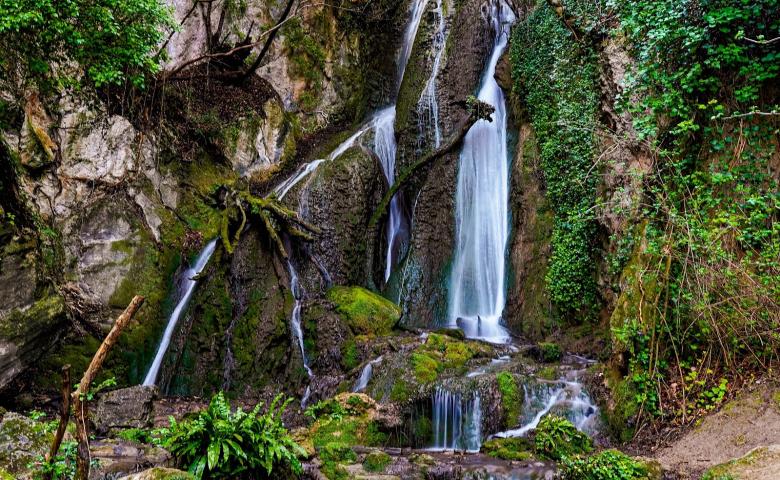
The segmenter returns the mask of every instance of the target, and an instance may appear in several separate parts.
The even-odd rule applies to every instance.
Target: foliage
[[[547,190],[546,194],[555,212],[552,239],[552,252],[546,277],[546,283],[552,299],[563,312],[587,318],[596,304],[593,238],[595,233],[595,223],[590,212],[596,198],[597,172],[593,169],[596,118],[599,98],[596,90],[597,74],[595,55],[589,45],[576,43],[571,31],[561,22],[551,7],[542,2],[525,20],[514,28],[510,53],[515,92],[528,108],[536,135],[540,140],[541,165]]]
[[[347,414],[346,410],[336,399],[328,399],[320,401],[309,407],[305,410],[304,415],[313,420],[326,416],[336,419],[340,419]]]
[[[578,430],[571,422],[564,418],[551,414],[547,414],[539,423],[535,430],[534,441],[534,447],[537,454],[543,457],[553,460],[561,460],[562,458],[590,452],[593,448],[591,440],[586,434]]]
[[[158,46],[164,37],[164,31],[174,26],[169,7],[159,0],[129,0],[125,1],[107,0],[8,0],[0,3],[0,42],[3,52],[0,58],[0,66],[9,79],[18,74],[17,68],[22,67],[26,75],[43,85],[55,85],[65,79],[60,76],[74,61],[89,80],[97,87],[110,84],[120,84],[127,80],[138,86],[142,86],[147,75],[156,72],[159,67]]]
[[[667,117],[671,123],[667,132],[674,136],[686,136],[706,128],[710,118],[728,115],[735,111],[754,112],[761,102],[764,87],[776,81],[780,72],[780,46],[767,40],[780,36],[780,18],[777,14],[780,3],[776,0],[705,0],[695,2],[691,0],[611,0],[619,16],[622,30],[630,38],[637,64],[628,79],[630,97],[622,97],[625,108],[635,114],[640,135],[653,136],[660,135],[658,117]]]
[[[640,480],[650,478],[648,469],[644,464],[616,450],[606,450],[588,457],[564,457],[562,461],[562,479],[567,480]]]
[[[504,427],[510,428],[518,424],[520,417],[522,402],[522,397],[515,376],[508,372],[502,371],[496,375],[496,379],[501,397],[501,404],[504,412]]]
[[[370,472],[383,472],[390,463],[392,458],[386,453],[381,451],[372,451],[364,458],[363,465],[366,470]]]
[[[542,361],[549,363],[556,362],[560,360],[562,356],[562,349],[558,344],[550,342],[540,342],[539,346],[541,353],[541,357]]]
[[[266,413],[260,414],[261,404],[256,405],[253,410],[246,412],[239,408],[232,412],[230,404],[221,392],[213,397],[208,408],[198,413],[194,418],[178,422],[171,417],[169,430],[163,433],[163,444],[197,478],[278,478],[288,472],[300,475],[302,467],[298,457],[305,456],[305,452],[290,436],[281,419],[281,415],[290,401],[282,402],[279,394],[270,405]]]
[[[51,478],[57,480],[59,479],[66,480],[74,479],[76,475],[76,461],[78,444],[74,441],[65,441],[60,445],[60,449],[52,462],[46,462],[44,458],[40,457],[36,465],[31,465],[30,468],[35,468],[36,473],[34,478],[38,479]]]

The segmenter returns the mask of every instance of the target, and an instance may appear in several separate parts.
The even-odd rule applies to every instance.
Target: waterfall
[[[428,131],[432,130],[434,143],[434,147],[437,148],[441,145],[441,131],[439,121],[438,101],[436,94],[436,81],[441,65],[446,38],[445,33],[445,21],[442,0],[437,0],[436,7],[434,10],[437,20],[436,29],[433,36],[433,49],[434,57],[432,70],[423,90],[417,106],[418,122],[418,127],[420,134],[420,149],[427,136]]]
[[[464,398],[463,394],[452,392],[439,388],[433,393],[432,404],[432,415],[433,443],[432,450],[457,450],[471,452],[478,452],[481,446],[481,407],[479,394],[475,394],[469,398]]]
[[[514,15],[508,5],[493,5],[492,16],[496,33],[495,45],[478,96],[480,100],[495,106],[492,123],[481,119],[467,133],[460,156],[456,196],[456,242],[450,283],[448,320],[450,324],[460,326],[468,337],[503,343],[508,342],[508,333],[500,323],[505,301],[505,253],[508,236],[509,157],[507,150],[507,130],[506,107],[503,92],[494,78],[497,63],[508,43],[508,25],[514,21]]]
[[[199,254],[194,264],[183,273],[183,281],[180,287],[181,296],[174,310],[170,316],[154,359],[142,384],[148,386],[154,385],[157,379],[162,361],[166,353],[175,328],[183,312],[185,311],[195,289],[197,282],[194,278],[203,271],[216,247],[217,239],[213,239],[207,244]]]
[[[365,390],[371,378],[373,370],[373,365],[377,364],[381,362],[383,357],[381,355],[375,359],[367,363],[362,370],[361,373],[352,390],[352,392],[359,392]]]
[[[524,398],[521,424],[518,428],[498,433],[493,436],[503,438],[523,436],[537,427],[541,419],[551,411],[566,418],[580,430],[590,435],[596,433],[598,425],[598,407],[584,390],[582,384],[576,380],[576,371],[574,379],[562,378],[556,381],[539,380],[529,385],[524,385]]]

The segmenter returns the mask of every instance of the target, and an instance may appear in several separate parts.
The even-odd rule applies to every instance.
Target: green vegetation
[[[504,427],[511,428],[518,424],[520,416],[523,398],[519,389],[516,378],[511,373],[503,371],[496,375],[496,379],[501,397],[501,402],[504,418]]]
[[[0,43],[3,52],[0,63],[5,79],[17,75],[17,67],[24,67],[23,75],[41,84],[54,86],[60,83],[71,83],[78,78],[67,78],[68,65],[75,62],[84,76],[96,86],[121,83],[128,80],[137,86],[143,86],[147,75],[158,71],[160,59],[158,49],[167,29],[173,28],[172,16],[165,4],[157,0],[133,0],[118,2],[103,0],[92,1],[76,0],[11,0],[0,3]]]
[[[357,335],[388,335],[400,318],[400,311],[397,305],[382,297],[361,287],[355,287],[335,286],[328,291],[328,299],[336,305],[336,311],[341,314],[352,330]]]
[[[498,438],[489,440],[484,443],[481,448],[481,452],[495,458],[500,458],[505,460],[522,461],[533,459],[533,445],[527,438],[519,437],[517,438]]]
[[[545,458],[553,460],[560,460],[566,457],[592,452],[593,448],[591,439],[584,433],[580,431],[570,422],[564,418],[549,413],[539,422],[534,435],[534,447],[537,454]]]
[[[213,397],[208,408],[196,414],[194,418],[177,422],[171,417],[169,430],[162,432],[163,444],[197,479],[206,478],[278,478],[290,473],[301,474],[300,457],[307,453],[291,438],[280,417],[290,400],[281,403],[281,395],[276,397],[265,414],[260,414],[261,405],[257,405],[252,411],[246,412],[239,408],[232,412],[230,405],[221,392]]]
[[[576,457],[570,458],[564,457],[562,461],[562,479],[567,480],[637,480],[650,479],[649,470],[646,465],[616,450],[606,450],[588,457]]]
[[[555,362],[559,361],[562,356],[562,352],[561,348],[558,344],[549,342],[543,342],[539,344],[541,356],[541,360],[548,363]]]
[[[410,357],[415,379],[420,383],[431,383],[437,379],[440,373],[447,371],[458,373],[464,373],[466,369],[466,362],[477,355],[484,355],[488,347],[478,342],[458,341],[449,336],[431,333],[424,344],[417,347]]]
[[[553,210],[552,253],[547,270],[546,281],[550,297],[564,314],[582,318],[589,317],[596,304],[594,246],[595,223],[590,212],[596,200],[597,173],[593,171],[596,117],[599,105],[596,57],[589,45],[577,42],[571,30],[566,27],[547,3],[541,1],[532,13],[514,28],[510,53],[515,91],[528,109],[539,144],[541,165],[547,190],[546,195]]]
[[[392,458],[386,453],[381,451],[374,451],[367,454],[363,462],[363,465],[366,470],[370,472],[383,472],[390,463]]]

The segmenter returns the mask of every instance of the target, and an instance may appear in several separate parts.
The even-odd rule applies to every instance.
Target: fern
[[[271,403],[267,411],[261,415],[261,405],[257,405],[248,413],[239,407],[233,412],[222,391],[213,397],[207,409],[200,412],[192,419],[180,422],[170,418],[170,428],[163,432],[163,443],[183,466],[198,479],[207,478],[282,478],[287,474],[299,475],[302,471],[300,459],[307,454],[292,438],[282,422],[282,414],[291,400],[282,401],[282,395],[277,396]]]

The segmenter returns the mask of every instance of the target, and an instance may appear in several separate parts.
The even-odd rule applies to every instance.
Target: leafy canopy
[[[197,479],[206,478],[282,478],[288,473],[299,475],[302,470],[299,458],[307,453],[294,441],[282,423],[281,415],[291,400],[281,403],[281,395],[276,397],[265,414],[260,414],[261,405],[255,406],[253,410],[246,412],[239,408],[232,412],[230,404],[221,392],[213,397],[208,408],[198,413],[194,418],[180,422],[170,419],[170,429],[162,432],[163,444]]]
[[[146,75],[158,71],[159,65],[158,46],[164,38],[165,30],[174,26],[170,10],[159,0],[3,0],[0,4],[0,64],[5,74],[24,74],[43,84],[59,83],[62,68],[75,63],[91,82],[97,87],[131,81],[137,86],[142,86]]]

